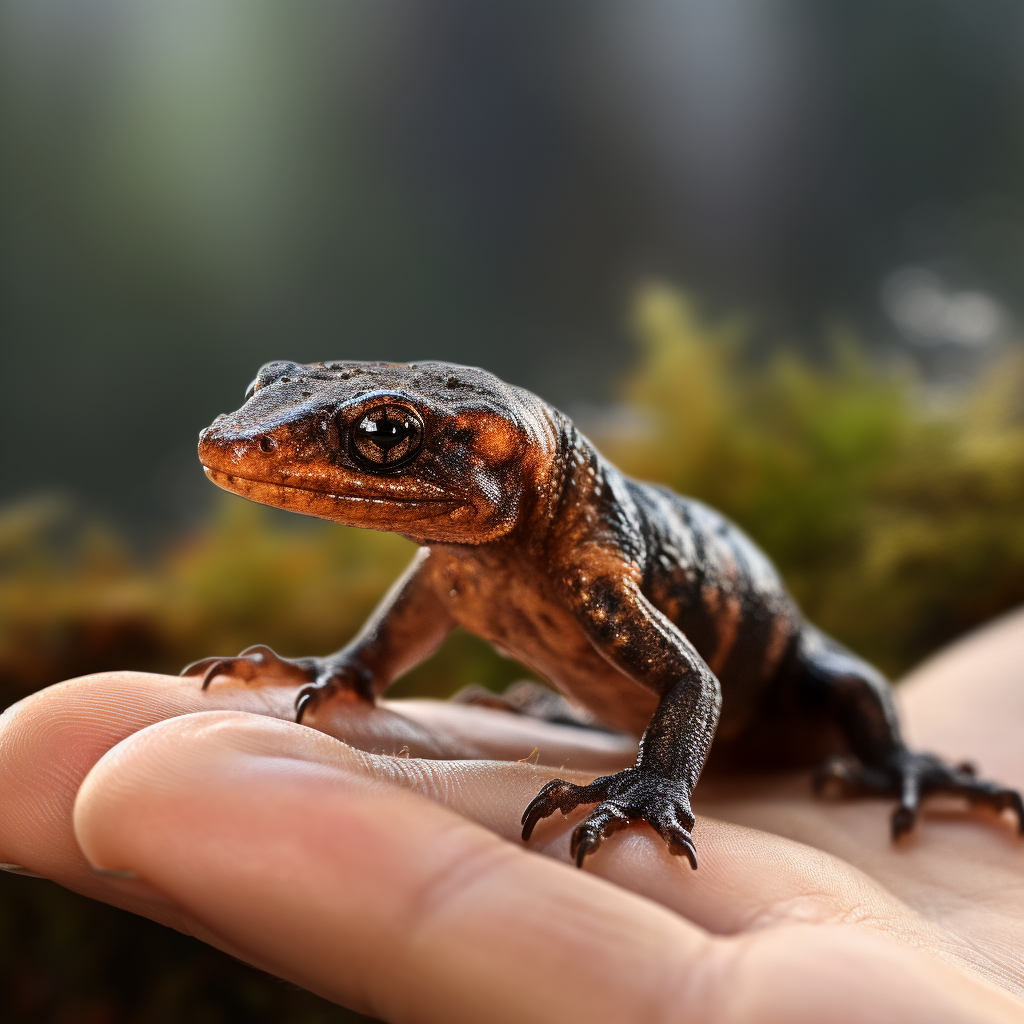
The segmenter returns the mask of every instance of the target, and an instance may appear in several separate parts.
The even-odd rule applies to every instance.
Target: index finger
[[[87,895],[104,898],[105,884],[91,873],[76,844],[71,823],[73,801],[83,778],[104,753],[126,737],[158,721],[201,711],[242,711],[292,722],[296,687],[219,683],[202,692],[194,679],[124,671],[83,677],[47,688],[8,708],[0,718],[0,862],[20,866]],[[379,706],[345,704],[323,709],[315,721],[318,728],[359,748],[375,752],[451,758],[486,757],[515,760],[532,755],[549,763],[591,768],[630,763],[636,746],[626,738],[550,724],[486,709],[429,702],[384,702]]]

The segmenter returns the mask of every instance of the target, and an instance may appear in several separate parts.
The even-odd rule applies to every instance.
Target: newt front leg
[[[282,658],[268,647],[257,645],[236,656],[207,658],[187,666],[182,672],[183,676],[202,676],[204,690],[215,675],[223,674],[249,680],[256,678],[284,682],[305,683],[296,696],[296,721],[327,698],[346,695],[351,699],[371,701],[395,679],[433,653],[456,624],[439,598],[434,584],[429,548],[421,548],[407,570],[382,600],[356,637],[338,652],[322,657]]]
[[[578,865],[610,835],[637,820],[646,821],[660,834],[673,854],[686,856],[694,870],[698,865],[691,833],[695,820],[689,802],[713,739],[721,705],[720,683],[682,632],[644,597],[628,566],[621,577],[593,577],[583,571],[572,574],[570,584],[579,620],[592,644],[615,668],[661,695],[660,703],[641,741],[635,766],[582,786],[558,780],[548,783],[527,807],[522,819],[524,841],[529,839],[537,822],[557,810],[567,813],[582,803],[598,804],[573,832],[570,850]]]

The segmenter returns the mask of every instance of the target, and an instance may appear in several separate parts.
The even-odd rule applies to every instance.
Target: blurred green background
[[[894,676],[970,627],[1024,601],[1024,146],[1024,8],[1005,0],[814,3],[776,0],[583,0],[559,3],[451,0],[0,0],[0,336],[5,370],[0,422],[6,444],[0,486],[0,699],[4,704],[68,676],[122,666],[175,672],[188,660],[265,641],[286,654],[326,653],[349,637],[410,555],[406,541],[281,515],[215,492],[195,462],[194,435],[218,412],[236,407],[258,364],[270,358],[441,358],[481,365],[565,408],[618,466],[705,499],[737,520],[774,558],[810,617]],[[177,935],[32,879],[0,877],[0,1018],[15,1021],[346,1021],[355,1017]],[[396,693],[444,695],[471,681],[499,688],[524,672],[474,638],[456,633],[436,658],[396,685]]]

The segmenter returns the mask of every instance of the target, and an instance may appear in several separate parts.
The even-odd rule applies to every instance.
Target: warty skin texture
[[[690,796],[703,769],[820,764],[814,784],[850,795],[891,795],[901,800],[892,820],[894,838],[912,828],[922,796],[949,791],[1000,809],[1013,807],[1024,831],[1024,811],[1019,794],[904,746],[890,688],[879,672],[806,623],[769,560],[736,526],[702,503],[625,477],[604,459],[566,417],[536,396],[478,369],[437,362],[407,364],[331,362],[304,365],[280,361],[263,366],[237,413],[219,416],[200,436],[199,457],[212,482],[252,500],[353,526],[401,533],[422,545],[412,564],[351,643],[329,657],[283,659],[261,646],[235,657],[203,659],[184,670],[208,683],[217,674],[302,680],[296,706],[298,719],[325,700],[371,701],[399,676],[431,654],[458,624],[533,668],[569,699],[566,705],[521,688],[505,700],[480,694],[467,698],[563,720],[575,717],[642,737],[636,766],[582,786],[556,780],[545,786],[523,813],[525,839],[543,816],[590,803],[597,805],[573,832],[577,863],[630,821],[644,820],[696,868]]]

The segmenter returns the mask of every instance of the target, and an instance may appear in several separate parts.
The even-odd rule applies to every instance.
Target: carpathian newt
[[[898,797],[891,823],[894,839],[912,828],[922,796],[949,792],[998,810],[1012,807],[1024,832],[1024,807],[1019,793],[904,745],[891,688],[879,672],[806,621],[768,558],[732,522],[700,502],[624,476],[604,459],[567,417],[533,394],[478,369],[443,363],[324,362],[307,365],[281,361],[262,366],[239,411],[220,416],[200,435],[199,459],[212,482],[255,501],[349,525],[403,534],[422,546],[408,569],[350,644],[326,657],[283,659],[262,645],[230,658],[207,658],[184,670],[208,683],[216,675],[291,677],[303,683],[296,701],[297,720],[325,700],[372,701],[398,677],[431,654],[458,624],[531,667],[596,723],[642,736],[635,766],[581,786],[556,779],[544,786],[522,815],[524,840],[542,817],[583,804],[597,805],[575,829],[571,847],[578,864],[616,830],[643,819],[696,868],[691,795],[710,753],[709,767],[818,764],[815,786],[837,785],[846,794]],[[519,687],[507,706],[566,720],[568,707]]]

